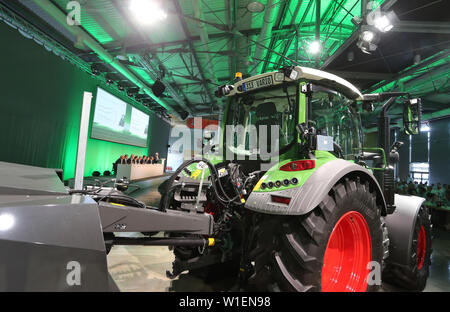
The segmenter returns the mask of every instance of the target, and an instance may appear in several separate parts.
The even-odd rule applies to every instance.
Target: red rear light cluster
[[[290,198],[280,196],[272,195],[271,196],[272,202],[277,203],[288,205],[289,205],[290,201]]]
[[[285,171],[298,171],[307,170],[315,168],[315,160],[296,160],[298,161],[293,161],[286,164],[280,167],[280,170]]]

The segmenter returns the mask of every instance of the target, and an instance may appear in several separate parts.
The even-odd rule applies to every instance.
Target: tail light
[[[273,195],[271,195],[272,202],[277,203],[288,205],[289,205],[291,199],[286,197],[279,196]]]
[[[280,167],[280,170],[285,171],[298,171],[307,170],[315,168],[315,160],[296,160],[298,161],[293,161],[286,164]]]

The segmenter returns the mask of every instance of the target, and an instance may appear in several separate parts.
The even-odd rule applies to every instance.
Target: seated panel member
[[[123,163],[124,157],[124,155],[120,155],[120,157],[115,161],[115,165]]]
[[[124,160],[124,155],[121,155],[113,164],[113,172],[116,173],[117,173],[117,166],[118,164],[122,164]]]
[[[127,164],[133,164],[134,162],[134,154],[131,154],[130,158],[127,160]]]
[[[154,158],[154,163],[159,163],[160,159],[159,157],[159,153],[157,152],[156,151]]]
[[[127,164],[128,162],[128,154],[125,154],[124,156],[124,160],[123,164]]]

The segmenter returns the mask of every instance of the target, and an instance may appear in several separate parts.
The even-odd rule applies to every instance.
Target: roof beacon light
[[[294,66],[289,66],[291,67],[283,67],[281,71],[284,72],[284,75],[292,80],[297,80],[298,76],[298,72],[296,71]]]
[[[235,77],[235,79],[236,83],[237,81],[241,81],[242,79],[242,73],[240,72],[236,72]]]

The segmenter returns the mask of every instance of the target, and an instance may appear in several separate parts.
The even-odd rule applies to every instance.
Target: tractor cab
[[[268,161],[270,157],[277,156],[282,160],[298,157],[300,155],[304,158],[314,158],[325,154],[326,156],[353,160],[355,149],[360,149],[362,145],[362,129],[355,101],[363,99],[363,95],[353,85],[341,78],[325,72],[309,68],[299,67],[293,67],[282,71],[264,74],[242,80],[232,85],[222,86],[215,94],[219,96],[224,95],[228,98],[223,125],[224,134],[222,138],[223,152],[225,159],[233,158],[239,161],[259,163]],[[327,153],[314,153],[317,149]],[[309,148],[305,149],[306,144],[312,144]]]

